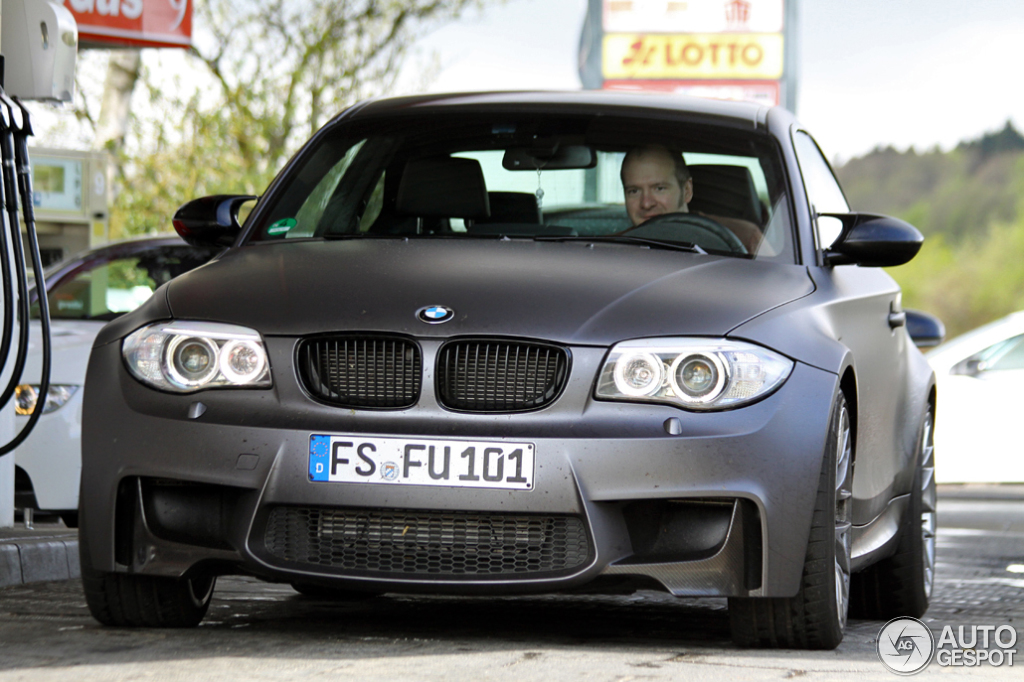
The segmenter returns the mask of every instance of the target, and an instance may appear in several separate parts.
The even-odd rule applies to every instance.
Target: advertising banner
[[[782,33],[784,23],[784,0],[603,0],[603,28],[606,33],[710,33],[733,32]]]
[[[80,43],[86,46],[175,47],[187,47],[191,46],[192,20],[192,0],[65,0],[64,5],[73,15],[78,25]]]
[[[782,76],[784,63],[783,36],[779,34],[701,34],[679,35],[641,34],[615,34],[604,36],[602,58],[604,79],[777,79]]]

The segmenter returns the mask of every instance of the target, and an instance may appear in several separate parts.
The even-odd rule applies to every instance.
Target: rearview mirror
[[[231,246],[241,231],[241,226],[238,220],[239,210],[244,203],[258,199],[252,195],[214,195],[193,200],[181,206],[175,213],[172,220],[173,228],[187,243],[197,246]]]
[[[556,140],[551,141],[540,141],[529,147],[516,147],[507,149],[503,157],[502,164],[504,169],[512,171],[523,171],[581,169],[596,167],[597,159],[595,151],[587,145],[561,144]]]
[[[842,222],[842,232],[824,254],[825,264],[830,265],[854,264],[867,267],[888,267],[901,265],[911,260],[921,248],[924,238],[916,228],[902,220],[886,216],[862,213],[836,214],[819,214],[819,217],[834,218]]]

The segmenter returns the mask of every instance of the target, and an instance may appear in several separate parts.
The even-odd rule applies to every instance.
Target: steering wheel
[[[657,215],[638,225],[621,232],[620,234],[669,241],[688,241],[705,248],[747,254],[748,250],[733,232],[713,219],[698,214],[685,212],[674,212]],[[695,235],[689,238],[689,234]]]

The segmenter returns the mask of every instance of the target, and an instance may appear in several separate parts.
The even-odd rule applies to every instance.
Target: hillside
[[[1008,121],[1003,130],[963,143],[950,152],[933,151],[918,153],[912,149],[902,153],[890,148],[877,149],[862,157],[852,159],[836,171],[854,210],[895,215],[915,225],[926,235],[942,233],[954,241],[979,236],[994,222],[1014,222],[1024,209],[1024,138]]]
[[[1008,122],[1003,129],[963,143],[947,153],[937,149],[923,153],[881,148],[835,169],[854,210],[894,215],[914,224],[927,236],[921,253],[910,264],[889,270],[904,289],[904,305],[935,313],[945,322],[950,337],[1024,307],[1024,137]]]

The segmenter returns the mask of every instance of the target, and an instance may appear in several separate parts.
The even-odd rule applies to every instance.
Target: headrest
[[[699,164],[687,165],[693,179],[693,198],[688,206],[690,210],[712,215],[743,219],[760,226],[764,223],[762,208],[750,170],[742,166]]]
[[[476,223],[523,223],[536,225],[541,223],[541,216],[536,197],[533,193],[518,192],[492,191],[488,193],[490,209],[490,217],[483,219],[478,219]]]
[[[488,195],[483,174],[479,162],[473,159],[440,156],[412,159],[406,165],[397,191],[396,208],[398,213],[420,217],[452,217],[476,220],[490,216]]]

